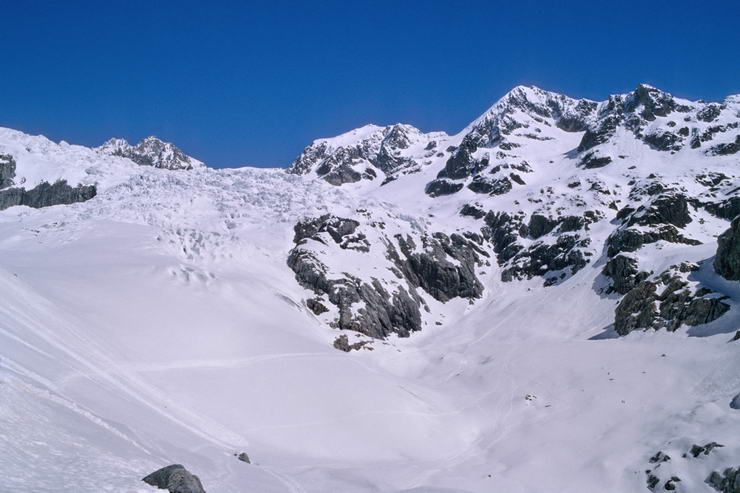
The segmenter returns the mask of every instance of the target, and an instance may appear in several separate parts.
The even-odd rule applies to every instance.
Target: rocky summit
[[[593,102],[523,85],[512,89],[456,134],[426,132],[408,124],[370,125],[309,143],[286,168],[214,169],[153,136],[133,145],[119,138],[94,149],[0,128],[0,466],[0,491],[103,491],[240,492],[575,492],[616,491],[737,492],[740,434],[740,94],[715,102],[691,101],[641,83],[632,90]]]

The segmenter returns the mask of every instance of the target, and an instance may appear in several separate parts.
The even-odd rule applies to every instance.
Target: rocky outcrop
[[[172,170],[188,170],[205,165],[200,161],[187,155],[173,144],[161,140],[153,135],[142,140],[134,146],[130,144],[124,139],[117,138],[111,139],[98,148],[98,151],[106,154],[128,158],[139,165]]]
[[[444,153],[437,147],[448,138],[443,132],[424,133],[410,125],[396,124],[383,127],[374,125],[368,125],[333,138],[315,140],[290,164],[287,171],[293,174],[303,174],[314,173],[329,183],[338,186],[363,180],[375,180],[381,171],[386,177],[384,184],[402,175],[417,172],[435,156]]]
[[[729,229],[719,236],[718,241],[718,247],[714,262],[714,267],[716,272],[728,280],[740,280],[740,215],[733,220]]]
[[[481,263],[481,258],[489,255],[477,246],[475,242],[457,234],[448,235],[436,232],[433,236],[422,236],[423,245],[419,250],[411,237],[396,236],[402,255],[400,255],[393,245],[389,245],[389,256],[412,286],[420,287],[439,301],[444,302],[457,297],[471,299],[480,297],[484,288],[474,273],[475,266]]]
[[[16,163],[12,155],[6,154],[0,154],[0,189],[8,187],[14,185],[14,180],[16,173]]]
[[[453,194],[459,191],[464,187],[463,183],[454,182],[444,179],[437,179],[428,183],[425,188],[425,192],[432,197],[436,197]]]
[[[609,260],[602,271],[602,274],[612,279],[612,285],[608,288],[607,292],[616,292],[623,295],[634,289],[637,285],[648,277],[650,273],[639,270],[637,260],[624,254],[619,254]]]
[[[206,493],[199,478],[191,473],[183,466],[179,464],[173,464],[160,469],[143,478],[142,481],[150,485],[161,489],[165,489],[172,493]]]
[[[390,236],[384,231],[385,225],[377,221],[362,224],[355,220],[328,215],[315,218],[308,218],[295,225],[294,247],[288,256],[288,265],[293,271],[299,283],[317,295],[306,303],[309,309],[318,315],[331,311],[326,305],[333,306],[331,325],[340,329],[356,331],[379,339],[394,333],[404,338],[422,327],[421,309],[429,310],[417,290],[421,289],[442,303],[454,298],[474,299],[481,296],[483,288],[475,273],[475,268],[489,255],[479,244],[483,242],[480,237],[438,233],[432,234]],[[377,275],[362,279],[347,272],[333,273],[327,264],[332,262],[332,256],[317,245],[351,251],[356,255],[371,254],[366,233],[371,233],[377,238],[373,244],[386,250],[382,254],[387,262],[387,275],[379,271]],[[364,262],[363,257],[357,257],[357,262]]]
[[[722,301],[726,298],[695,282],[687,279],[689,273],[698,268],[695,264],[684,263],[673,267],[663,273],[655,280],[645,280],[639,283],[627,293],[617,306],[615,313],[615,329],[618,334],[623,336],[635,330],[660,329],[675,331],[684,324],[691,326],[705,324],[717,319],[729,310],[730,305]]]
[[[730,467],[725,469],[721,472],[714,471],[706,478],[705,482],[717,491],[721,493],[740,493],[740,466],[736,467]]]
[[[57,205],[69,204],[86,201],[96,196],[97,191],[95,185],[78,185],[75,187],[70,186],[66,181],[61,180],[52,184],[44,182],[29,190],[18,188],[8,188],[0,191],[0,211],[13,206],[22,205],[35,208],[39,208]]]

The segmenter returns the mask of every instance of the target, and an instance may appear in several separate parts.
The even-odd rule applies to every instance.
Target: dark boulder
[[[733,409],[740,410],[740,393],[738,393],[731,401],[729,406]]]
[[[740,280],[740,215],[732,221],[730,228],[719,236],[718,241],[718,247],[714,262],[714,267],[717,273],[729,280]]]
[[[188,471],[181,464],[173,464],[160,469],[143,478],[142,481],[152,486],[162,489],[166,489],[171,493],[206,493],[199,478]]]

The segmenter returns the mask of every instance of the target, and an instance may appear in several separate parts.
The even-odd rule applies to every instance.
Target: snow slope
[[[435,197],[424,192],[457,150],[448,151],[380,186],[389,175],[334,186],[312,170],[306,177],[278,169],[172,170],[137,165],[130,159],[1,129],[0,154],[13,154],[25,186],[58,179],[98,186],[98,195],[88,202],[37,209],[11,207],[0,214],[0,491],[155,492],[139,479],[165,464],[180,463],[199,476],[208,492],[546,492],[647,491],[647,468],[663,484],[675,475],[677,492],[713,491],[704,481],[711,471],[740,466],[740,412],[729,404],[740,391],[740,342],[728,342],[740,324],[740,283],[723,279],[712,268],[716,239],[730,224],[701,206],[689,209],[692,221],[678,230],[701,245],[657,241],[629,253],[654,278],[679,261],[699,263],[688,279],[724,295],[730,311],[710,323],[671,331],[637,330],[617,339],[611,329],[621,295],[604,289],[608,238],[622,227],[648,231],[653,225],[619,223],[611,206],[635,208],[635,222],[649,214],[654,195],[630,193],[656,181],[709,204],[737,196],[737,154],[709,156],[705,145],[671,153],[652,149],[621,126],[599,152],[614,158],[606,168],[584,168],[576,149],[587,130],[559,129],[560,115],[543,116],[499,103],[443,146],[460,146],[466,135],[510,117],[524,125],[501,139],[477,139],[473,160],[489,156],[489,167],[458,180],[467,185],[456,193]],[[525,225],[532,215],[565,216],[596,210],[605,216],[575,234],[590,238],[588,263],[545,287],[543,281],[561,270],[503,281],[503,272],[531,261],[526,255],[503,262],[489,240],[481,244],[490,261],[474,269],[483,287],[481,297],[440,302],[418,287],[425,325],[411,336],[372,340],[365,335],[331,328],[334,311],[316,316],[305,304],[315,294],[299,284],[287,264],[298,220],[326,215],[362,218],[361,230],[380,218],[386,224],[365,253],[317,243],[311,246],[336,278],[347,273],[392,287],[407,282],[391,273],[381,243],[395,234],[479,233],[487,220],[459,215],[462,206],[476,203],[482,210],[521,212]],[[501,143],[516,143],[499,164],[526,162],[530,170],[505,194],[476,193],[467,187],[477,175],[491,175]],[[332,142],[332,148],[354,146],[355,138],[372,140],[370,160],[352,162],[355,172],[374,166],[384,127],[374,127]],[[554,244],[562,234],[557,229],[538,238],[523,234],[517,241],[527,253],[540,242]],[[340,332],[370,348],[344,353],[331,345]],[[681,457],[693,446],[714,442],[725,445],[706,455]],[[722,172],[729,180],[707,188],[696,176]],[[428,144],[405,147],[399,156],[416,158]],[[518,87],[529,99],[558,97]],[[649,463],[658,450],[672,457],[669,462]],[[248,452],[252,465],[237,461],[235,453]],[[561,97],[565,109],[575,108],[579,100]],[[719,123],[731,123],[728,104]],[[720,134],[716,142],[732,142],[732,134]],[[585,122],[597,126],[597,112]]]

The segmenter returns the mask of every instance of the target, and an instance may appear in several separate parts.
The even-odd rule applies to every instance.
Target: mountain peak
[[[166,142],[153,135],[143,138],[137,145],[133,146],[126,140],[122,138],[112,138],[96,149],[103,153],[127,158],[142,166],[151,166],[157,168],[175,170],[188,170],[198,167],[203,167],[204,163],[187,155],[172,143]]]

